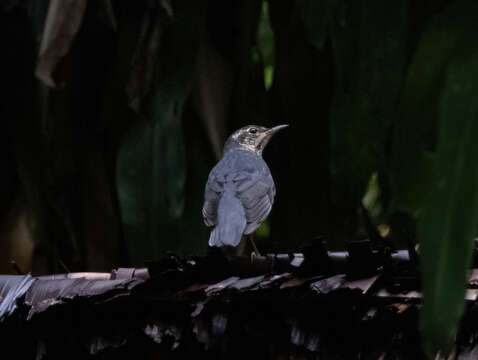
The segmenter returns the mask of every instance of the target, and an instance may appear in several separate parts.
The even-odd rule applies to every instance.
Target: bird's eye
[[[254,134],[256,134],[257,133],[257,129],[255,128],[250,128],[249,131],[249,133]]]

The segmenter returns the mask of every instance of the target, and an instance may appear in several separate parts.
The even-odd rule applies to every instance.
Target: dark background
[[[463,1],[348,1],[342,0],[246,1],[84,1],[77,2],[11,1],[2,3],[0,15],[1,70],[2,74],[0,152],[0,218],[5,252],[0,267],[4,273],[13,271],[9,261],[14,260],[26,271],[38,273],[69,270],[108,270],[115,266],[142,265],[145,260],[157,259],[168,251],[180,254],[205,254],[209,232],[202,222],[201,207],[207,174],[219,157],[226,136],[245,124],[275,125],[287,123],[291,127],[273,139],[264,154],[277,183],[277,197],[271,216],[257,234],[262,251],[292,251],[322,236],[331,248],[343,248],[347,241],[364,237],[389,238],[396,247],[405,247],[413,238],[413,221],[395,204],[403,182],[395,181],[419,151],[434,149],[434,125],[417,125],[413,119],[422,117],[418,110],[411,117],[407,98],[414,98],[415,85],[425,82],[427,74],[411,74],[414,64],[425,46],[420,41],[435,18],[453,10],[454,3],[470,5]],[[429,57],[430,67],[443,60]],[[47,17],[49,6],[57,10]]]
[[[478,3],[474,0],[225,0],[145,0],[141,1],[101,0],[4,0],[0,4],[0,273],[29,272],[36,274],[75,271],[108,271],[117,266],[138,266],[167,254],[203,254],[207,252],[208,229],[202,224],[201,209],[206,176],[219,157],[226,135],[246,124],[291,126],[273,139],[264,154],[277,183],[277,198],[272,212],[265,225],[256,232],[261,252],[298,251],[301,245],[325,239],[329,249],[344,248],[350,240],[370,238],[375,248],[387,246],[402,248],[419,244],[419,266],[425,302],[421,312],[422,335],[436,345],[452,341],[464,307],[463,295],[478,223]]]

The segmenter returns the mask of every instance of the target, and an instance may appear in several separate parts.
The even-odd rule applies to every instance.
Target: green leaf
[[[334,211],[341,224],[336,227],[339,237],[348,239],[356,233],[357,208],[373,172],[378,172],[380,178],[387,165],[387,149],[389,134],[397,111],[405,69],[408,17],[408,0],[399,0],[389,2],[378,0],[340,2],[325,0],[299,0],[301,11],[311,43],[318,49],[322,49],[327,38],[332,46],[335,70],[334,95],[330,112],[330,164],[332,179],[331,195]]]
[[[444,19],[439,19],[432,23],[421,40],[406,77],[402,98],[402,107],[400,117],[395,126],[391,182],[395,196],[394,207],[403,210],[416,214],[420,212],[423,201],[423,187],[433,179],[433,169],[434,153],[436,146],[437,100],[440,92],[443,88],[444,75],[457,45],[463,36],[464,29],[457,23],[444,24]]]
[[[134,264],[142,264],[145,260],[157,258],[166,250],[175,250],[178,245],[178,220],[183,215],[184,201],[184,190],[186,179],[186,157],[181,122],[184,104],[190,92],[194,73],[200,33],[197,29],[202,25],[204,14],[204,2],[200,1],[190,4],[184,1],[177,1],[174,9],[175,19],[172,25],[167,28],[163,36],[160,51],[160,74],[156,81],[146,118],[139,122],[123,143],[119,153],[117,175],[118,191],[126,242],[129,249],[131,259]]]
[[[405,52],[407,21],[407,1],[384,2],[379,0],[354,2],[347,8],[343,24],[335,20],[329,25],[336,63],[336,85],[335,98],[331,116],[331,126],[332,168],[334,173],[341,178],[345,177],[351,181],[350,188],[356,188],[361,196],[372,173],[382,168],[385,161],[387,136],[396,112],[405,63]],[[349,176],[354,172],[354,178]]]
[[[420,245],[424,302],[420,322],[426,351],[432,355],[453,341],[463,312],[467,269],[469,265],[478,216],[478,123],[478,46],[475,40],[478,34],[478,20],[475,15],[478,11],[478,3],[468,0],[457,2],[438,15],[423,35],[409,70],[404,91],[402,118],[398,124],[394,147],[395,154],[394,175],[396,195],[396,206],[414,213],[417,217],[417,234]]]
[[[476,141],[478,134],[478,105],[476,101],[478,94],[478,49],[472,54],[468,54],[464,59],[457,59],[449,65],[443,91],[438,104],[438,147],[434,167],[438,178],[431,183],[426,194],[423,214],[419,218],[417,231],[422,253],[421,259],[425,301],[422,314],[421,323],[425,338],[432,350],[453,340],[459,320],[463,311],[467,269],[469,265],[478,216],[478,145]]]
[[[271,26],[269,14],[269,4],[265,0],[262,4],[262,8],[260,20],[258,25],[257,36],[257,46],[260,52],[264,67],[264,85],[266,90],[269,90],[272,85],[274,73],[274,35]]]

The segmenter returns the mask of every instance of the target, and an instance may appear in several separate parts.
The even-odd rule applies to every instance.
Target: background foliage
[[[145,260],[158,258],[168,251],[181,254],[205,253],[208,233],[201,220],[203,189],[208,172],[220,156],[225,136],[240,126],[253,123],[265,125],[290,124],[290,128],[272,141],[265,154],[277,184],[278,192],[273,213],[259,232],[263,251],[287,251],[324,236],[330,247],[344,247],[347,241],[368,236],[379,246],[392,242],[396,247],[413,246],[418,240],[425,299],[421,323],[428,350],[433,351],[453,338],[462,312],[465,278],[477,225],[478,193],[477,104],[478,87],[477,6],[472,0],[383,1],[377,0],[230,0],[163,0],[123,1],[53,0],[47,1],[9,0],[0,4],[1,84],[0,179],[0,239],[3,251],[0,270],[10,272],[10,260],[15,260],[23,270],[38,273],[69,270],[107,270],[119,265],[142,265]]]

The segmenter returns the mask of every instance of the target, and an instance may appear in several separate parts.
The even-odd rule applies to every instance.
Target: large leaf
[[[430,171],[430,165],[436,145],[437,108],[436,104],[438,97],[444,86],[444,74],[448,71],[449,62],[464,35],[465,28],[459,24],[460,19],[455,23],[444,24],[444,19],[442,17],[433,23],[420,42],[416,54],[408,71],[403,91],[401,115],[394,128],[393,160],[391,181],[395,195],[394,207],[398,209],[408,211],[417,215],[421,210],[423,203],[423,187],[431,180],[433,175]]]
[[[58,85],[54,78],[54,71],[61,60],[68,52],[76,35],[80,28],[87,5],[87,0],[50,0],[49,7],[40,48],[40,53],[36,70],[36,76],[49,86],[54,87]]]
[[[447,9],[432,22],[419,43],[417,52],[408,72],[403,100],[403,117],[398,125],[395,145],[395,183],[397,194],[396,205],[417,215],[417,233],[421,248],[421,263],[424,297],[424,305],[421,316],[421,325],[428,353],[433,353],[454,339],[464,306],[465,281],[478,219],[478,138],[478,46],[475,40],[478,33],[478,20],[475,15],[478,11],[478,3],[466,0],[457,2]]]
[[[126,89],[129,101],[129,105],[136,111],[140,111],[142,99],[149,94],[154,80],[155,71],[158,65],[159,51],[164,24],[169,18],[165,15],[166,11],[155,2],[149,2],[149,6],[146,7],[142,17],[140,34],[137,40],[136,48],[132,60],[132,67]],[[167,15],[172,17],[172,14]]]
[[[330,24],[331,39],[337,66],[335,99],[331,117],[333,168],[338,173],[344,170],[348,174],[353,171],[362,191],[367,183],[372,172],[381,167],[385,159],[385,145],[387,141],[387,132],[392,124],[398,101],[404,69],[407,28],[407,0],[388,2],[375,0],[371,1],[353,2],[346,11],[343,25],[337,19]]]
[[[226,125],[230,109],[231,95],[231,80],[233,76],[231,64],[221,55],[212,42],[205,28],[201,37],[201,43],[198,56],[198,62],[196,76],[193,89],[193,101],[199,115],[206,129],[211,146],[217,161],[221,158],[223,145],[226,137]]]
[[[188,255],[192,254],[197,255],[206,251],[207,247],[207,242],[211,228],[205,227],[202,217],[201,209],[204,201],[204,187],[211,169],[216,159],[210,148],[210,138],[203,135],[198,137],[198,125],[200,121],[199,115],[192,111],[192,102],[189,102],[189,106],[186,107],[183,118],[184,134],[186,147],[187,171],[187,180],[185,186],[185,193],[184,210],[179,227],[179,235],[180,241],[177,245],[177,252]]]
[[[347,239],[356,232],[356,219],[357,209],[371,175],[375,171],[381,171],[386,167],[388,137],[397,109],[405,66],[406,54],[408,15],[408,0],[385,2],[380,0],[360,1],[299,0],[299,5],[306,28],[308,37],[313,45],[321,50],[329,41],[333,50],[335,70],[334,97],[330,115],[330,128],[331,168],[332,182],[331,193],[336,215],[339,222],[336,226],[338,232]]]
[[[150,100],[150,106],[145,119],[141,120],[125,140],[120,150],[118,161],[117,178],[118,190],[125,237],[133,264],[141,264],[145,260],[158,257],[166,250],[176,250],[178,245],[178,220],[183,213],[184,201],[184,189],[186,178],[186,165],[185,150],[181,124],[183,106],[190,91],[194,73],[200,33],[196,30],[202,23],[204,2],[200,1],[192,4],[177,0],[174,5],[174,22],[165,29],[160,50],[161,73],[157,79]]]

